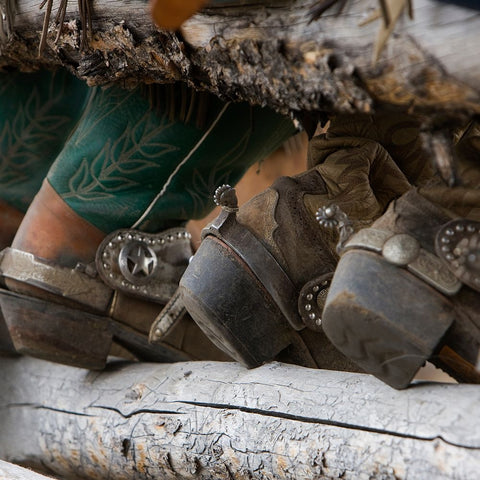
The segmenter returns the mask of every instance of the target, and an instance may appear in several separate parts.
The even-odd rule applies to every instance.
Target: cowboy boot
[[[330,289],[324,312],[324,329],[331,342],[359,366],[395,388],[404,388],[408,386],[419,369],[427,360],[445,371],[460,382],[480,383],[480,375],[477,365],[480,348],[480,287],[479,247],[480,243],[480,127],[473,121],[462,136],[457,148],[459,161],[458,169],[459,185],[450,188],[436,178],[419,189],[410,191],[391,204],[385,214],[369,228],[361,230],[347,241]]]
[[[24,214],[41,184],[51,164],[61,149],[77,121],[86,96],[87,87],[65,71],[45,72],[27,74],[15,72],[2,74],[0,80],[0,250],[10,246]],[[15,352],[12,344],[0,310],[0,351]],[[69,92],[68,98],[64,92]]]
[[[315,214],[320,211],[320,223],[338,222],[329,206],[333,201],[349,214],[351,225],[340,219],[344,232],[370,224],[383,213],[389,202],[412,187],[394,160],[408,145],[417,149],[409,171],[412,180],[423,172],[424,158],[414,121],[410,120],[393,126],[389,135],[382,130],[388,124],[385,119],[364,116],[345,128],[343,121],[309,143],[309,171],[297,176],[280,178],[267,190],[238,209],[232,189],[224,186],[218,189],[215,196],[223,211],[203,233],[203,241],[180,281],[184,302],[189,313],[216,344],[234,358],[251,368],[275,359],[312,367],[357,370],[355,366],[336,350],[324,336],[322,324],[323,305],[338,259],[336,251],[337,237],[315,221]],[[365,132],[366,121],[370,124]]]
[[[50,169],[46,179],[23,220],[11,248],[5,251],[1,267],[10,291],[3,294],[1,301],[12,338],[18,351],[67,364],[91,368],[103,368],[112,338],[141,359],[168,361],[204,358],[225,359],[225,355],[217,351],[188,317],[179,323],[161,345],[148,345],[148,332],[152,321],[173,294],[191,255],[190,237],[183,226],[187,220],[204,216],[214,205],[210,197],[211,185],[219,181],[236,182],[250,165],[262,159],[294,132],[291,121],[268,110],[241,104],[224,103],[212,96],[188,90],[182,85],[143,87],[129,91],[113,86],[91,90],[86,108],[76,129]]]

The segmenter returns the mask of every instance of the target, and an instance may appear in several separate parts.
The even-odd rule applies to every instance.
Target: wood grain
[[[58,45],[54,43],[58,28],[51,21],[46,50],[40,59],[36,54],[43,19],[38,0],[19,0],[14,37],[3,49],[0,66],[21,66],[24,70],[62,64],[93,85],[114,81],[129,85],[136,82],[164,82],[183,81],[231,99],[272,106],[277,111],[369,112],[379,103],[405,110],[433,115],[438,124],[449,118],[466,118],[480,111],[480,56],[478,52],[480,17],[476,11],[427,0],[415,0],[414,21],[401,17],[377,63],[373,63],[374,45],[381,25],[379,21],[360,28],[359,24],[378,6],[374,0],[351,0],[344,14],[338,16],[329,12],[317,21],[309,23],[312,0],[249,2],[227,8],[209,8],[193,17],[176,33],[162,31],[153,25],[146,4],[140,0],[98,0],[93,3],[93,35],[86,50],[80,50],[81,29],[75,2],[70,2]]]
[[[8,461],[40,466],[63,478],[116,479],[313,479],[467,479],[476,478],[480,465],[480,390],[478,386],[422,383],[399,393],[369,375],[316,370],[274,363],[250,371],[235,363],[196,362],[169,365],[113,363],[103,372],[90,372],[26,358],[2,358],[1,363],[3,389],[0,394],[0,457]]]

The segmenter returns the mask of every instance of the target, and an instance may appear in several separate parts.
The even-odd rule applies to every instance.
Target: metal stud
[[[339,234],[339,240],[336,247],[336,251],[340,254],[343,250],[345,244],[354,232],[352,221],[348,217],[346,213],[342,211],[338,205],[334,204],[329,204],[331,205],[321,207],[316,211],[315,217],[320,226],[327,229],[337,229]]]
[[[225,212],[233,213],[238,211],[238,202],[235,189],[229,185],[225,184],[217,188],[214,194],[214,201],[216,205],[221,207]]]

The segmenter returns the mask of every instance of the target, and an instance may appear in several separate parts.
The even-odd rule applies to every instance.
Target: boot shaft
[[[56,156],[60,152],[75,126],[81,114],[88,91],[88,86],[65,71],[60,70],[53,72],[22,73],[16,72],[5,73],[0,76],[0,198],[16,209],[25,212],[40,186]]]
[[[156,98],[167,99],[168,103],[156,101],[157,107],[151,108],[150,100],[139,89],[128,91],[114,86],[93,89],[87,106],[75,131],[50,170],[47,178],[54,189],[70,208],[96,227],[105,232],[134,226],[148,232],[160,231],[183,223],[192,218],[201,218],[214,207],[211,192],[214,185],[225,182],[236,183],[250,165],[261,160],[295,132],[291,121],[269,110],[242,104],[224,103],[211,95],[199,94],[178,86],[155,86]],[[170,104],[180,106],[171,111]]]

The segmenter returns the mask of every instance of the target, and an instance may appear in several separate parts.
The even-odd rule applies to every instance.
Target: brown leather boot
[[[458,174],[461,183],[450,188],[436,178],[418,190],[412,190],[391,204],[386,213],[369,228],[360,231],[348,240],[333,279],[324,312],[324,329],[332,343],[359,366],[395,388],[404,388],[409,385],[419,368],[428,360],[445,371],[460,382],[480,383],[478,363],[480,348],[480,182],[480,128],[473,122],[465,132],[458,146],[459,157]]]
[[[224,210],[203,233],[203,241],[180,281],[180,286],[187,311],[216,344],[234,358],[250,367],[275,359],[312,367],[357,370],[355,366],[334,349],[323,333],[322,320],[323,306],[338,259],[336,251],[337,236],[315,222],[315,213],[321,210],[326,214],[322,223],[335,221],[328,206],[335,201],[352,218],[352,224],[343,226],[350,228],[368,225],[381,214],[391,200],[412,187],[386,149],[376,141],[358,137],[334,137],[319,136],[310,146],[309,171],[297,176],[280,178],[268,189],[238,209],[233,189],[227,186],[218,188],[214,199]]]

